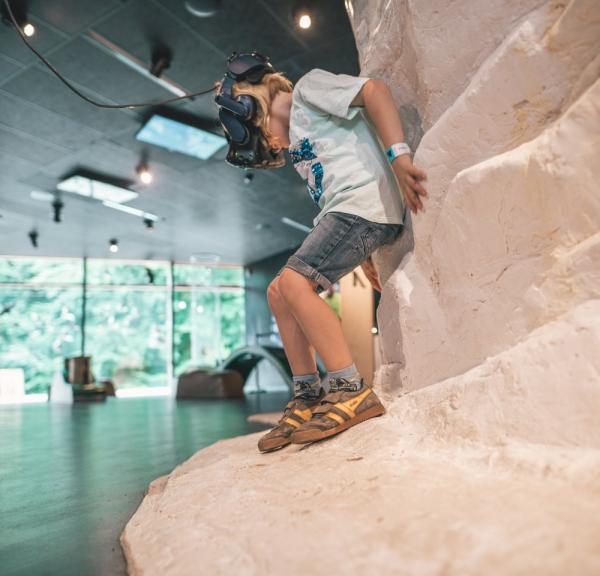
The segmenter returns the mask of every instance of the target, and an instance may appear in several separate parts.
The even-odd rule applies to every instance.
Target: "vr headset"
[[[246,81],[252,84],[259,84],[265,75],[275,72],[268,58],[256,52],[240,54],[233,52],[228,59],[228,67],[214,100],[219,108],[219,118],[229,144],[229,149],[226,160],[230,165],[246,168],[262,168],[279,167],[285,164],[283,153],[272,151],[263,141],[260,129],[253,122],[257,107],[256,99],[249,95],[233,96],[233,86],[235,82]]]

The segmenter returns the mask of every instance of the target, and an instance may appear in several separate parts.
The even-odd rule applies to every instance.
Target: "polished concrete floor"
[[[220,439],[259,430],[265,427],[245,422],[250,413],[279,410],[287,399],[285,394],[249,395],[246,400],[210,401],[176,401],[165,398],[111,399],[104,404],[64,406],[44,404],[0,407],[0,575],[40,575],[81,576],[126,574],[126,567],[118,539],[124,526],[139,504],[149,483],[157,477],[167,473],[198,450]]]

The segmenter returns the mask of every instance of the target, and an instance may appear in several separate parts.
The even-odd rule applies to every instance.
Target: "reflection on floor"
[[[44,404],[0,407],[0,563],[2,575],[117,575],[127,573],[118,540],[119,535],[139,504],[149,483],[157,477],[167,473],[198,450],[220,439],[263,429],[264,425],[245,421],[249,414],[279,410],[287,400],[287,393],[249,395],[246,400],[176,401],[166,398],[110,399],[104,404],[65,406]]]

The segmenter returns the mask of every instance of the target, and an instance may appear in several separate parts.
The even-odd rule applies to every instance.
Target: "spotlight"
[[[303,29],[307,29],[311,27],[312,22],[311,18],[309,14],[303,14],[298,18],[298,23],[299,27]]]
[[[148,184],[152,183],[153,179],[153,175],[146,161],[144,159],[136,168],[136,172],[140,181],[144,184],[148,185]]]
[[[30,240],[32,245],[34,248],[38,248],[38,237],[39,235],[37,230],[33,228],[28,234]]]
[[[61,220],[62,211],[64,207],[64,203],[62,201],[59,197],[55,197],[51,205],[53,209],[53,220],[55,223],[59,223],[63,220]]]
[[[32,37],[34,35],[36,30],[34,25],[29,22],[27,22],[23,27],[22,29],[24,34],[28,37]]]
[[[27,8],[25,2],[16,2],[13,0],[10,3],[10,9],[19,27],[25,36],[32,37],[36,31],[35,27],[29,20],[27,16]],[[1,11],[2,19],[6,25],[11,26],[13,25],[8,11],[4,2],[2,0]]]
[[[118,240],[115,238],[114,238],[109,241],[109,248],[112,253],[116,253],[119,251],[119,247]]]
[[[151,58],[151,63],[150,72],[154,77],[160,78],[163,72],[170,67],[172,56],[171,50],[166,46],[162,44],[156,44],[153,48]]]
[[[213,16],[220,8],[221,0],[187,0],[184,4],[189,13],[196,17],[205,18]]]
[[[149,218],[144,218],[144,220],[143,221],[146,228],[151,231],[154,230],[154,220],[153,220]]]
[[[254,174],[251,172],[247,172],[244,177],[243,181],[245,185],[249,185],[252,181],[254,177]]]
[[[292,16],[295,23],[298,27],[304,30],[310,29],[313,23],[315,3],[313,1],[305,0],[298,0],[293,4]]]

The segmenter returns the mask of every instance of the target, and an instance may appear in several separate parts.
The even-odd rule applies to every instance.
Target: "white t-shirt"
[[[373,127],[360,107],[350,107],[351,103],[368,78],[358,77],[342,74],[337,75],[320,69],[314,69],[302,77],[294,87],[290,120],[290,142],[289,153],[295,168],[307,182],[308,192],[321,209],[314,221],[315,226],[326,212],[337,211],[357,215],[373,222],[398,224],[404,221],[405,209],[402,193]]]

